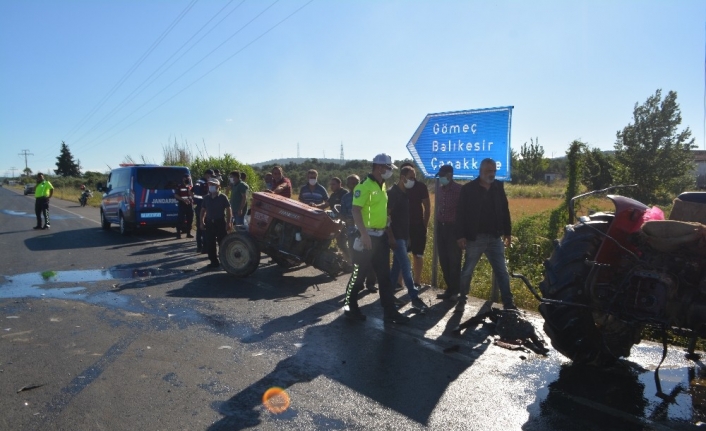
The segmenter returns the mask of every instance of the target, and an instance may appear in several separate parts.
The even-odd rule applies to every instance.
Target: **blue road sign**
[[[511,120],[513,106],[432,114],[427,115],[407,145],[408,150],[427,178],[434,177],[442,165],[452,165],[454,169],[454,178],[465,179],[478,178],[481,160],[492,157],[496,162],[497,168],[496,179],[503,181],[511,181],[510,163],[511,155],[510,138]]]

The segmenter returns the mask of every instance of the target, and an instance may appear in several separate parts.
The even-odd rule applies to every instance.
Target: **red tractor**
[[[608,195],[615,205],[615,212],[600,212],[578,218],[578,223],[566,226],[563,238],[555,243],[555,249],[545,264],[545,277],[539,286],[542,298],[524,277],[518,275],[540,301],[539,310],[545,320],[544,329],[556,350],[575,362],[603,366],[629,355],[632,346],[640,341],[642,329],[648,325],[665,335],[669,331],[689,338],[689,354],[693,356],[697,338],[706,336],[706,225],[706,193],[683,193],[676,201],[669,220],[665,220],[660,210],[623,196]],[[575,197],[569,206],[570,220],[574,219],[574,201],[585,196],[607,192],[610,188]]]
[[[223,267],[228,273],[238,277],[245,277],[253,273],[258,267],[261,253],[268,255],[280,266],[289,267],[307,263],[334,277],[342,273],[350,271],[350,265],[339,250],[332,247],[333,240],[339,238],[344,227],[343,222],[333,217],[332,213],[318,209],[294,200],[270,193],[255,192],[253,196],[250,214],[249,229],[228,234],[221,243],[219,255]]]

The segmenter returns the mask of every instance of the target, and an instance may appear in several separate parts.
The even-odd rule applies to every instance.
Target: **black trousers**
[[[45,197],[39,197],[35,199],[35,213],[37,221],[36,227],[42,227],[42,215],[44,218],[44,225],[50,225],[49,212],[49,198]]]
[[[447,286],[447,293],[451,295],[459,293],[460,279],[462,259],[462,249],[458,247],[456,240],[455,227],[455,223],[446,223],[436,222],[437,242],[437,250],[442,273]]]
[[[352,249],[354,267],[346,289],[345,305],[352,309],[358,308],[357,298],[358,294],[364,285],[365,276],[372,269],[377,278],[381,304],[386,313],[396,311],[394,304],[394,289],[390,280],[390,250],[386,234],[379,237],[371,236],[372,250],[364,250],[361,252]]]
[[[206,219],[204,245],[206,248],[211,263],[219,263],[218,256],[217,247],[227,234],[227,227],[225,219],[224,218],[211,221]]]
[[[182,232],[187,234],[191,232],[194,216],[194,211],[192,206],[180,203],[178,205],[178,214],[177,233]]]
[[[365,286],[371,288],[375,286],[377,278],[374,270],[371,264],[367,272],[368,273],[360,273],[363,278]],[[353,258],[355,252],[353,249],[353,244],[356,237],[352,235],[347,237],[346,244],[346,252],[347,256],[350,256],[352,264],[356,264]],[[339,244],[343,244],[342,240]]]

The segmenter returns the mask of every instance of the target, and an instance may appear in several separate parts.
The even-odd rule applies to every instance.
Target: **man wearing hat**
[[[435,223],[439,261],[447,289],[444,293],[437,295],[438,299],[450,300],[458,297],[462,257],[462,249],[457,245],[456,236],[457,208],[462,186],[453,180],[453,167],[449,165],[442,165],[437,174],[441,185],[437,199]]]
[[[353,191],[352,213],[354,221],[361,236],[354,241],[353,252],[354,268],[347,286],[344,307],[344,313],[347,318],[355,320],[365,320],[366,316],[360,312],[357,299],[358,294],[363,286],[364,278],[358,275],[366,274],[371,266],[378,278],[380,301],[384,311],[384,318],[385,322],[402,323],[407,323],[409,318],[399,313],[395,306],[394,290],[390,278],[390,249],[387,233],[388,226],[387,197],[384,181],[392,176],[392,170],[396,168],[389,155],[383,153],[374,157],[372,171]]]
[[[465,260],[460,279],[460,297],[455,311],[463,311],[470,288],[473,272],[481,256],[485,253],[498,283],[504,309],[516,309],[510,287],[509,275],[504,253],[506,247],[510,245],[511,235],[511,223],[508,200],[502,182],[495,181],[496,163],[493,159],[487,158],[480,163],[480,174],[478,178],[464,185],[461,189],[457,211],[456,235],[458,247],[465,250]]]
[[[220,181],[211,177],[208,181],[208,189],[209,193],[203,198],[202,207],[200,215],[200,224],[205,231],[204,245],[207,251],[210,262],[206,267],[211,269],[220,267],[220,263],[218,259],[217,246],[232,228],[232,214],[229,200],[224,194],[220,193]]]

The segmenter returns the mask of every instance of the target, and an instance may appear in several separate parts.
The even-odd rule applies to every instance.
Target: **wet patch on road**
[[[4,209],[0,211],[0,213],[11,216],[36,219],[36,215],[33,213]],[[52,211],[51,217],[51,221],[58,220],[76,219],[83,218],[79,216],[73,215],[56,215]]]

